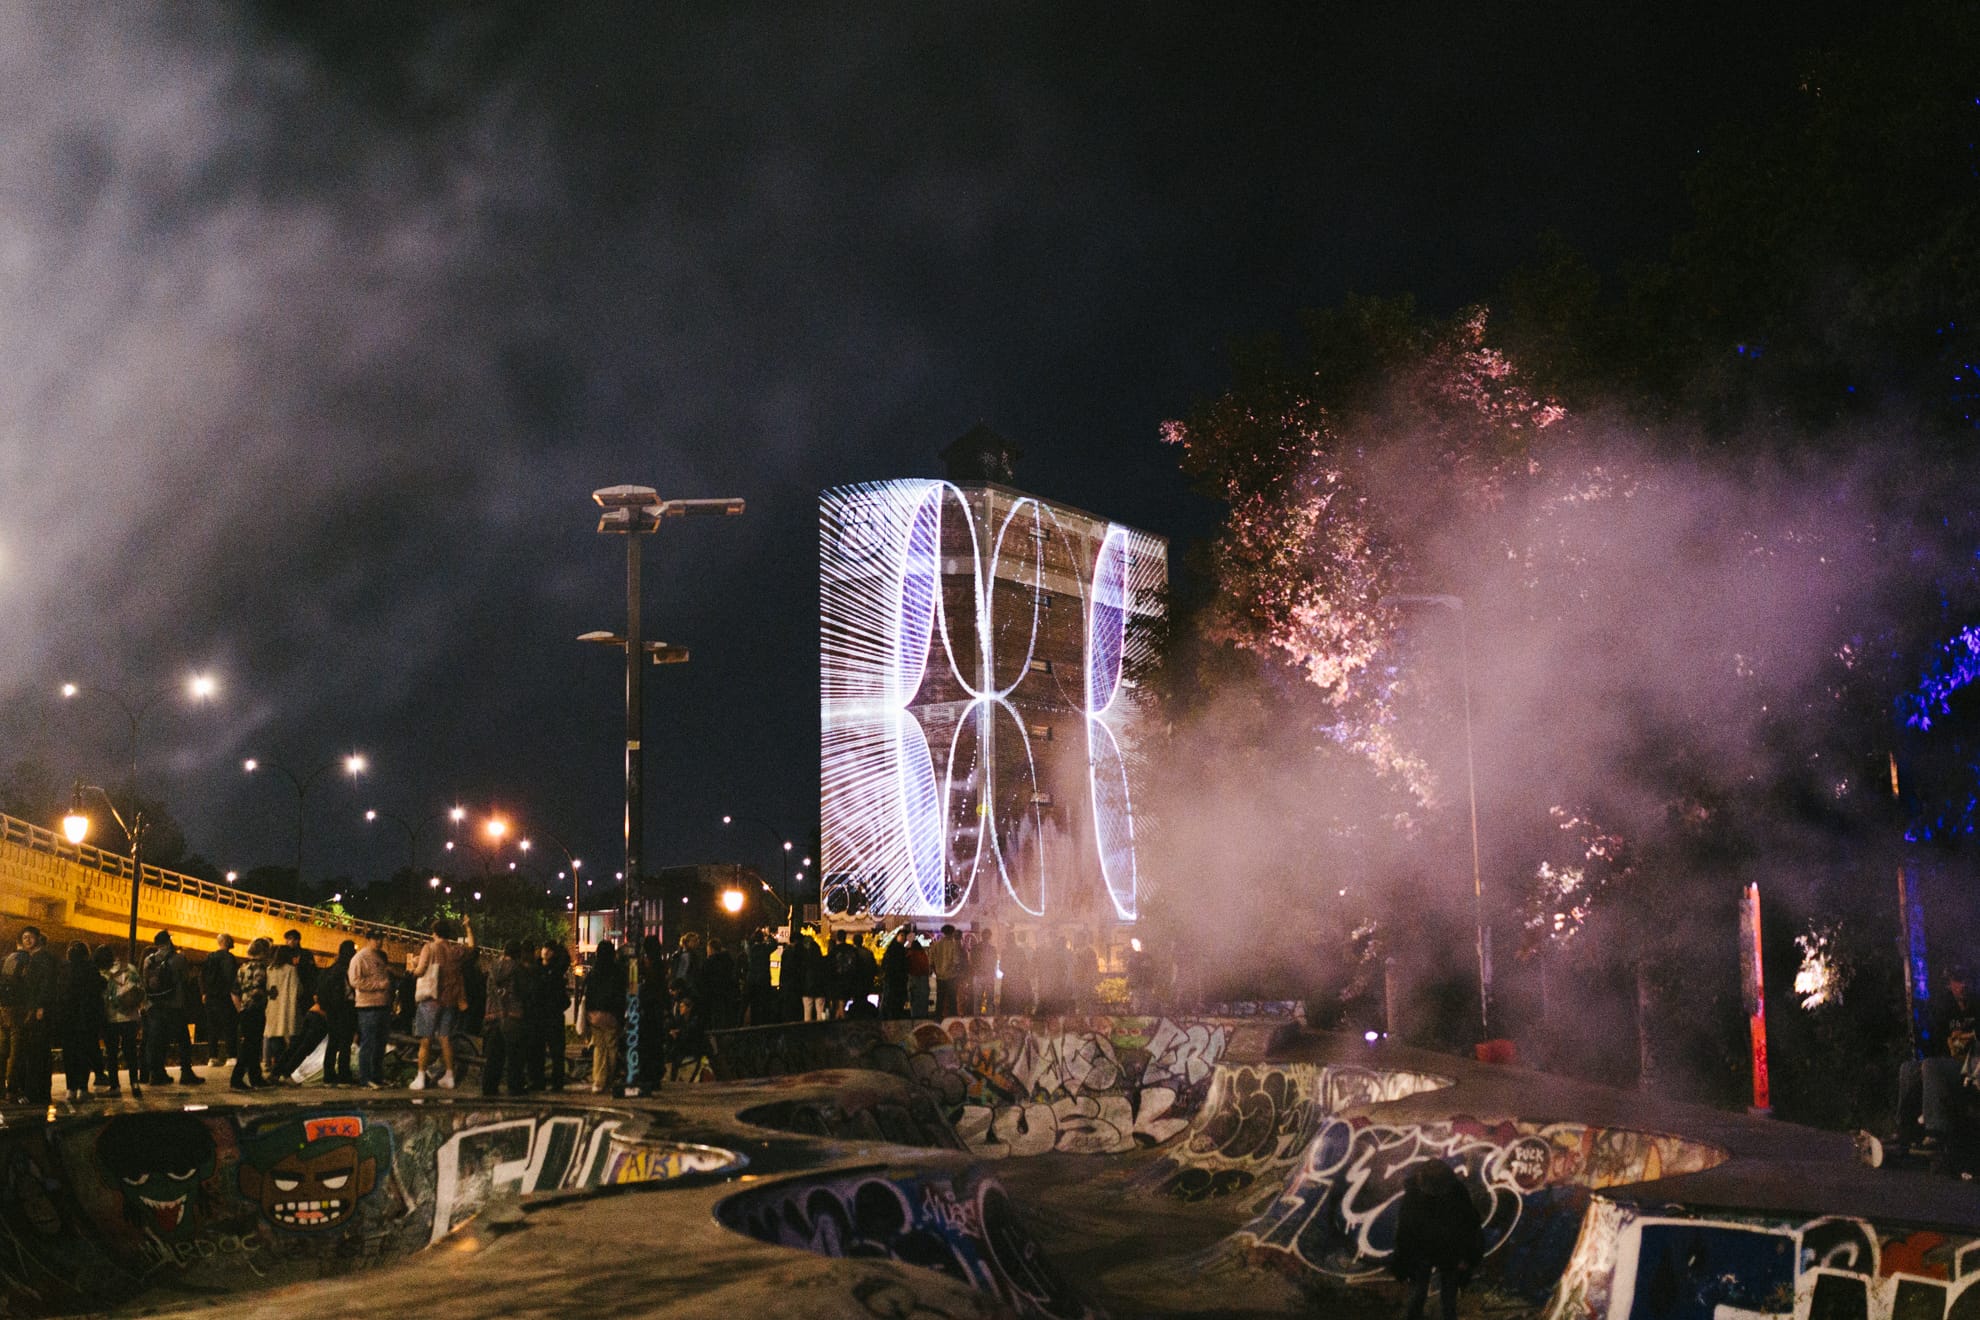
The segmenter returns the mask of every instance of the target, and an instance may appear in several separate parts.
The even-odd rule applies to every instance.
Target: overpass
[[[37,924],[51,940],[83,938],[93,943],[127,936],[132,895],[132,858],[72,843],[59,833],[10,816],[0,815],[0,919],[13,928],[0,934],[10,948],[19,925]],[[286,929],[298,930],[307,949],[333,956],[340,941],[380,934],[388,948],[402,955],[427,939],[421,931],[342,917],[319,908],[281,901],[145,864],[138,887],[139,940],[147,941],[160,929],[170,930],[179,946],[196,951],[211,949],[217,933],[230,933],[241,946],[259,936],[278,943]]]

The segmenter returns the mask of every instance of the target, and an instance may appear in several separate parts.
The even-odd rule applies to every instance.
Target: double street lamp
[[[658,531],[664,521],[678,517],[728,517],[742,514],[746,505],[741,498],[661,500],[653,488],[621,484],[593,491],[593,499],[601,509],[597,532],[626,537],[626,628],[619,645],[623,646],[625,669],[625,912],[623,932],[626,948],[637,951],[642,933],[643,797],[643,677],[648,649],[641,628],[641,569],[643,538]],[[637,1091],[638,987],[629,983],[627,1022],[628,1090]],[[653,663],[665,662],[657,651]]]
[[[251,775],[265,768],[276,772],[284,778],[295,792],[296,802],[295,858],[294,864],[298,897],[302,891],[306,812],[305,805],[307,795],[326,772],[341,768],[353,781],[367,769],[368,763],[362,754],[354,752],[340,758],[326,762],[301,775],[278,761],[264,761],[251,757],[243,761],[243,771]]]
[[[128,928],[131,962],[137,960],[137,931],[142,875],[142,841],[147,825],[138,788],[140,733],[145,718],[162,698],[181,688],[195,702],[204,703],[215,695],[218,685],[209,674],[193,674],[182,683],[167,683],[134,700],[114,687],[66,682],[59,690],[64,701],[83,696],[100,697],[114,704],[126,717],[128,733],[127,746],[131,816],[127,822],[108,792],[99,785],[77,783],[73,790],[70,810],[63,819],[63,832],[72,844],[82,845],[91,824],[81,802],[85,792],[99,795],[128,842],[132,868]]]
[[[761,827],[779,844],[782,884],[776,896],[789,908],[790,879],[790,864],[794,849],[794,842],[785,836],[766,820],[760,817],[744,814],[724,814],[721,818],[722,825],[726,827],[739,821]]]

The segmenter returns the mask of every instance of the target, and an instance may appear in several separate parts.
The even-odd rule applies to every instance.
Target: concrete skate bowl
[[[901,1146],[964,1151],[950,1120],[926,1093],[902,1077],[865,1071],[831,1070],[764,1082],[765,1089],[788,1090],[791,1094],[742,1108],[735,1115],[739,1121],[778,1131],[856,1143],[884,1142]]]
[[[984,1293],[1018,1316],[1074,1320],[1100,1314],[1047,1258],[999,1183],[981,1169],[892,1169],[876,1166],[793,1178],[734,1194],[717,1204],[716,1217],[725,1227],[764,1242],[846,1259],[882,1259],[930,1270]]]
[[[1393,1251],[1400,1202],[1409,1173],[1429,1160],[1447,1163],[1465,1179],[1484,1220],[1486,1254],[1481,1277],[1486,1287],[1531,1306],[1546,1302],[1571,1261],[1596,1191],[1701,1171],[1724,1163],[1729,1154],[1718,1146],[1661,1133],[1567,1122],[1483,1121],[1460,1115],[1447,1120],[1383,1123],[1379,1117],[1330,1115],[1323,1119],[1280,1191],[1226,1242],[1228,1250],[1254,1265],[1270,1267],[1310,1285],[1366,1282],[1382,1277]]]
[[[1261,1020],[1101,1016],[1052,1018],[974,1017],[935,1021],[818,1023],[715,1033],[715,1072],[725,1080],[811,1074],[827,1069],[888,1073],[909,1083],[952,1128],[964,1148],[987,1159],[1046,1154],[1114,1154],[1167,1145],[1190,1132],[1218,1094],[1220,1066],[1231,1058],[1260,1059],[1281,1023]],[[1335,1101],[1390,1099],[1451,1084],[1444,1078],[1332,1066]],[[764,1107],[743,1112],[744,1119],[788,1130],[844,1135],[844,1116]],[[1272,1069],[1299,1078],[1299,1094],[1312,1100],[1325,1091],[1318,1066],[1287,1064]],[[902,1136],[926,1124],[924,1115],[895,1124]],[[954,1144],[930,1133],[912,1144],[949,1147]],[[1287,1117],[1275,1109],[1274,1121],[1305,1122]],[[1284,1159],[1295,1163],[1301,1142]]]
[[[381,1102],[352,1105],[136,1111],[0,1130],[0,1310],[9,1315],[59,1315],[127,1309],[169,1309],[392,1263],[434,1245],[486,1212],[530,1194],[731,1173],[747,1163],[737,1152],[648,1136],[642,1116],[600,1108],[429,1102]]]
[[[1980,1239],[1960,1230],[1832,1215],[1807,1217],[1739,1214],[1635,1202],[1620,1194],[1593,1197],[1565,1271],[1545,1311],[1547,1320],[1714,1320],[1720,1317],[1774,1316],[1821,1320],[1831,1317],[1887,1317],[1891,1320],[1973,1320],[1980,1315]]]

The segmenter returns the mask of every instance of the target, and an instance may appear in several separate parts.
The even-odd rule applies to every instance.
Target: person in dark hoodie
[[[1456,1320],[1458,1294],[1480,1263],[1483,1253],[1482,1222],[1464,1180],[1442,1161],[1430,1160],[1409,1173],[1399,1208],[1394,1252],[1388,1266],[1396,1278],[1411,1285],[1407,1314],[1410,1320],[1420,1320],[1424,1316],[1432,1273],[1438,1275],[1442,1320]]]
[[[104,981],[92,963],[88,946],[80,940],[69,944],[65,961],[58,970],[56,1019],[66,1073],[68,1100],[72,1102],[88,1099],[91,1074],[103,1071],[98,1042],[106,1019],[103,998]]]

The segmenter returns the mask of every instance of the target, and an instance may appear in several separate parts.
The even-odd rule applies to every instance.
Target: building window
[[[1031,796],[1031,801],[1034,805],[1043,806],[1051,806],[1053,801],[1052,796],[1049,792],[1034,791]]]
[[[1053,741],[1053,726],[1046,724],[1034,724],[1027,727],[1032,738],[1042,741]]]
[[[1031,672],[1047,674],[1054,672],[1052,663],[1049,659],[1033,658],[1029,662],[1028,667]]]

